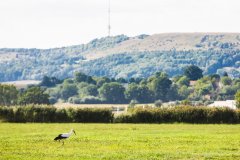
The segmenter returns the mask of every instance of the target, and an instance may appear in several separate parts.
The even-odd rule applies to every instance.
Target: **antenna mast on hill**
[[[110,36],[111,27],[110,22],[110,12],[111,14],[110,5],[110,0],[108,0],[108,36]]]

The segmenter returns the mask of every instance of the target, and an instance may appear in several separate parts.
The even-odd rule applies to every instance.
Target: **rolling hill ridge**
[[[4,48],[0,49],[0,81],[7,81],[31,79],[36,80],[41,79],[44,75],[53,76],[60,78],[64,78],[73,76],[74,72],[80,71],[90,75],[101,76],[105,76],[118,78],[122,77],[126,78],[135,77],[147,77],[158,71],[163,71],[169,74],[169,76],[174,76],[182,73],[182,69],[188,65],[193,64],[198,66],[204,70],[204,74],[211,74],[215,73],[222,74],[226,71],[231,77],[240,77],[240,33],[163,33],[165,34],[146,35],[142,35],[131,37],[124,35],[95,39],[88,43],[84,44],[60,48],[44,49]]]

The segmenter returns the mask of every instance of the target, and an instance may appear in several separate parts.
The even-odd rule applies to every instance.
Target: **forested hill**
[[[81,71],[89,75],[104,76],[119,78],[120,77],[126,78],[135,77],[147,77],[157,71],[164,71],[170,76],[181,74],[184,67],[191,64],[197,65],[204,70],[204,74],[209,74],[216,73],[221,74],[226,71],[231,77],[240,77],[240,33],[172,33],[168,34],[141,35],[134,37],[128,37],[124,35],[95,39],[88,43],[84,44],[66,47],[49,49],[18,49],[6,48],[0,49],[0,81],[7,81],[31,79],[40,80],[44,75],[53,76],[60,78],[72,77],[74,72]]]

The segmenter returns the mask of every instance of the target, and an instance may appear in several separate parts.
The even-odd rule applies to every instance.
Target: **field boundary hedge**
[[[207,124],[224,123],[229,124],[233,124],[240,123],[240,110],[235,110],[224,107],[220,108],[199,107],[185,106],[177,106],[179,107],[163,108],[146,108],[148,109],[138,108],[134,109],[131,114],[120,115],[114,119],[114,122],[119,123],[173,123],[177,122],[182,123],[186,123]]]
[[[9,122],[47,122],[45,123],[52,122],[72,122],[93,123],[109,123],[113,121],[113,115],[111,110],[110,109],[102,108],[104,109],[88,108],[81,109],[79,108],[62,108],[58,109],[58,108],[52,106],[38,105],[27,105],[29,106],[24,106],[4,107],[0,107],[0,118],[2,121]]]
[[[188,106],[182,106],[166,108],[136,108],[125,114],[114,117],[111,109],[104,108],[100,109],[92,108],[57,108],[52,106],[44,105],[30,105],[26,106],[0,107],[0,120],[7,122],[41,122],[48,123],[53,122],[62,123],[66,122],[97,123],[173,123],[177,122],[182,123],[210,124],[220,123],[233,124],[240,123],[240,110],[235,110],[223,107],[223,108],[196,107]]]

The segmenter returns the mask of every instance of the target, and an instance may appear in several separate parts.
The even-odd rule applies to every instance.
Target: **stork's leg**
[[[62,145],[64,145],[64,141],[62,139]]]

